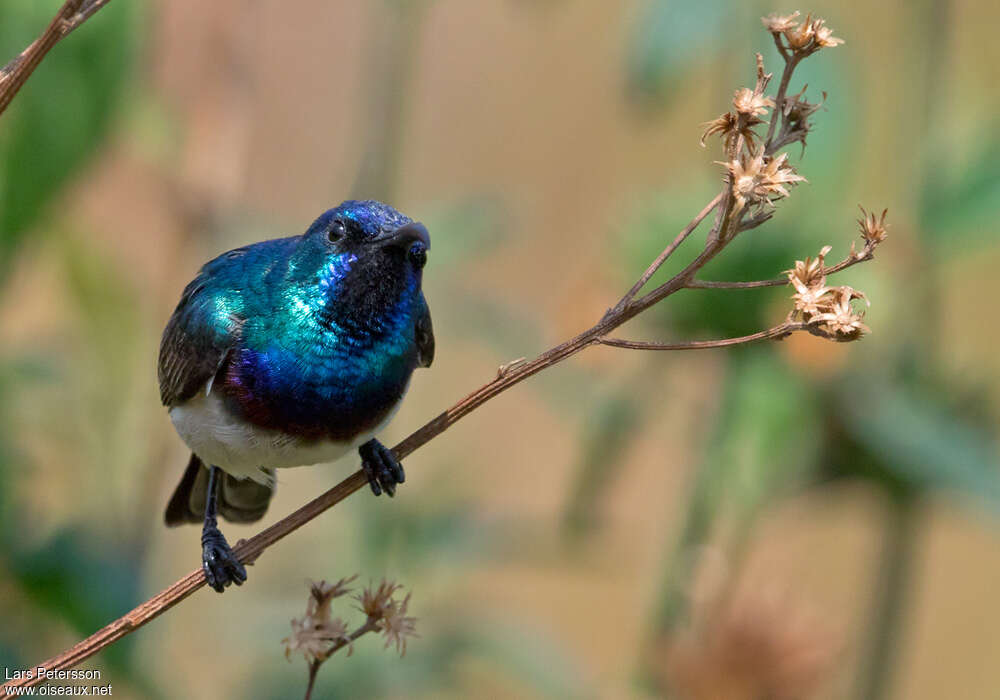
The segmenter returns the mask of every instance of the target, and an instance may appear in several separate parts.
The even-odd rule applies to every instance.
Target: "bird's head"
[[[425,227],[387,205],[374,200],[349,200],[319,216],[302,236],[292,265],[298,269],[292,274],[308,284],[316,282],[343,301],[368,306],[385,306],[406,292],[419,293],[424,265],[430,245],[429,235]]]

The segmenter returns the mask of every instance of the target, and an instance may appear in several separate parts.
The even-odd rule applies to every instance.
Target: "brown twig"
[[[765,140],[766,145],[765,153],[772,154],[780,147],[776,145],[774,140],[775,128],[779,120],[785,122],[785,115],[784,110],[788,87],[791,77],[801,58],[798,53],[785,51],[777,37],[774,39],[786,61],[775,99],[775,104]]]
[[[616,347],[630,349],[664,351],[672,351],[717,348],[745,344],[767,339],[782,339],[794,332],[810,330],[807,323],[789,321],[769,329],[752,334],[738,337],[716,340],[677,342],[679,343],[663,343],[643,341],[635,341],[623,339],[604,337],[597,339],[600,344]]]
[[[787,276],[772,279],[743,282],[719,281],[712,281],[696,279],[691,279],[686,286],[690,289],[748,289],[781,286],[787,285],[789,281]],[[821,275],[828,276],[834,274],[861,262],[871,260],[874,256],[874,245],[868,244],[861,252],[849,256],[840,262],[832,266],[822,268]]]
[[[590,346],[599,345],[641,349],[672,350],[720,347],[785,336],[792,332],[803,330],[833,339],[841,339],[810,323],[790,319],[776,327],[747,336],[720,340],[669,344],[647,343],[609,338],[607,334],[679,290],[687,288],[772,286],[787,283],[786,279],[749,283],[713,283],[696,280],[695,275],[727,245],[742,228],[747,207],[735,207],[733,176],[727,172],[721,192],[703,208],[651,264],[629,291],[592,327],[530,360],[505,366],[495,377],[437,416],[394,447],[394,453],[400,461],[443,432],[467,414],[518,383]],[[72,667],[154,619],[205,585],[204,573],[199,567],[117,620],[65,651],[39,664],[50,670],[60,670]],[[329,490],[248,540],[240,540],[233,549],[242,562],[250,565],[268,548],[367,484],[364,471],[358,470]],[[665,261],[713,209],[717,216],[702,251],[676,275],[640,298],[634,298]],[[824,270],[831,274],[872,256],[873,244],[859,256]],[[756,95],[761,96],[769,78],[758,57]],[[42,678],[14,680],[0,687],[9,693],[11,688],[38,685]],[[724,153],[730,160],[746,147],[744,138],[735,139],[736,155],[728,145]],[[779,93],[778,112],[791,75],[787,65]],[[27,51],[37,63],[44,51],[32,53],[32,46]],[[80,6],[82,0],[72,0],[63,7]],[[765,148],[772,145],[773,117],[772,128]],[[58,31],[55,21],[46,36]],[[107,2],[99,0],[86,5],[90,7]]]
[[[633,299],[638,292],[681,244],[713,210],[717,207],[723,196],[721,192],[693,219],[657,257],[647,268],[637,281],[613,308],[612,311],[619,311]]]
[[[60,41],[111,0],[67,0],[41,36],[33,42],[0,70],[0,115],[5,110],[20,89],[48,52]]]

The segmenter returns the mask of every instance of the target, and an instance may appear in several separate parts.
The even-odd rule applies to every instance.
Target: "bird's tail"
[[[267,485],[248,479],[240,480],[224,472],[219,491],[219,514],[228,521],[236,523],[250,523],[261,519],[266,512],[275,489],[273,477]],[[203,523],[207,492],[208,470],[196,455],[192,454],[183,476],[168,503],[165,514],[165,523],[169,528],[188,523]]]

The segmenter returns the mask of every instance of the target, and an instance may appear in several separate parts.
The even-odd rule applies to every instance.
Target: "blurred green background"
[[[285,662],[280,641],[304,609],[307,579],[394,577],[411,589],[420,635],[401,661],[370,638],[320,671],[318,697],[994,698],[1000,685],[999,482],[995,438],[1000,412],[1000,358],[992,282],[1000,256],[994,221],[1000,198],[998,4],[983,1],[817,2],[810,6],[848,43],[807,60],[791,87],[829,94],[798,170],[809,179],[764,227],[742,237],[704,273],[715,280],[772,277],[828,242],[839,260],[855,236],[856,205],[890,209],[890,237],[875,260],[837,278],[870,294],[872,336],[844,346],[807,336],[726,351],[653,355],[606,348],[589,350],[489,403],[407,460],[408,485],[394,501],[355,496],[262,556],[243,589],[220,596],[206,590],[82,666],[101,670],[119,698],[296,698],[305,691],[305,664]],[[246,242],[303,231],[317,214],[351,195],[384,198],[429,226],[435,242],[425,282],[439,344],[435,367],[420,373],[385,442],[401,438],[519,356],[530,356],[592,324],[719,186],[718,143],[699,146],[700,124],[727,110],[734,89],[752,83],[754,50],[779,74],[780,61],[758,17],[795,8],[734,0],[594,2],[562,0],[276,2],[113,2],[52,51],[0,121],[0,667],[24,668],[65,648],[197,566],[199,530],[162,528],[162,510],[187,458],[157,398],[155,367],[160,332],[184,285],[208,257]],[[687,340],[747,333],[776,324],[789,309],[788,288],[761,291],[684,292],[628,327],[634,338]],[[0,5],[0,61],[18,54],[47,24],[59,3],[9,0]],[[283,473],[266,526],[355,469],[349,461]],[[260,529],[229,525],[231,542]]]

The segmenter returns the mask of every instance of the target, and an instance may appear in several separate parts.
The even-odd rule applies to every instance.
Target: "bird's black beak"
[[[381,235],[374,239],[379,245],[393,245],[407,250],[415,243],[420,241],[423,245],[425,250],[430,248],[430,241],[429,234],[426,228],[422,223],[416,222],[411,222],[392,231]]]

